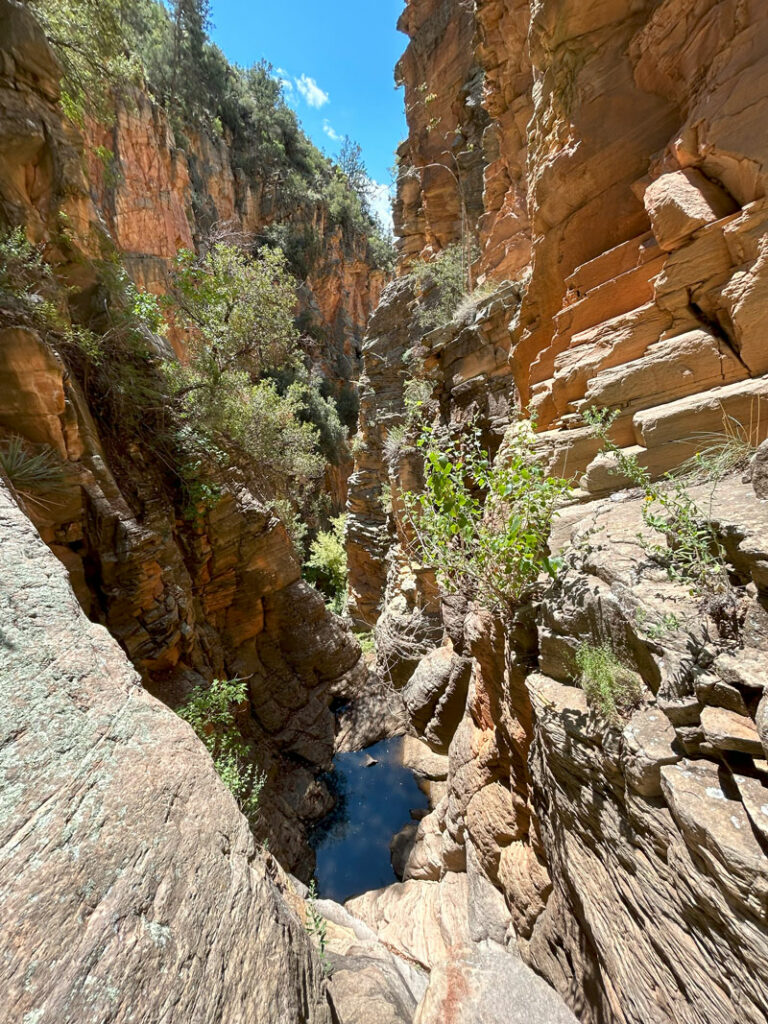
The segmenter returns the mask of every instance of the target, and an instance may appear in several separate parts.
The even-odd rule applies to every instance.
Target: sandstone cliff
[[[377,627],[380,665],[402,689],[413,728],[445,762],[434,784],[434,811],[419,824],[403,878],[436,881],[459,871],[489,879],[505,898],[521,953],[588,1022],[760,1021],[766,1013],[764,818],[765,510],[762,492],[735,475],[695,493],[727,551],[733,588],[727,601],[698,602],[653,563],[637,540],[641,499],[599,500],[625,485],[582,417],[586,407],[616,408],[613,441],[657,477],[729,429],[754,448],[768,434],[768,368],[759,330],[764,308],[763,253],[768,224],[765,139],[757,125],[767,98],[768,20],[759,6],[725,2],[525,2],[411,0],[400,23],[411,38],[398,72],[405,81],[410,138],[402,147],[396,220],[403,274],[385,293],[365,341],[361,441],[348,502],[351,610],[358,620]],[[566,552],[566,570],[540,600],[506,624],[460,597],[440,595],[431,572],[418,564],[399,494],[420,487],[421,458],[408,431],[407,380],[416,376],[430,417],[457,434],[473,419],[493,453],[519,412],[536,416],[538,453],[552,473],[573,477],[578,505],[564,512],[551,543]],[[425,333],[416,315],[422,295],[408,267],[470,234],[480,247],[473,275],[488,285],[451,323]],[[644,706],[620,726],[608,726],[587,706],[574,656],[582,641],[609,641],[644,685]]]
[[[248,680],[250,701],[240,723],[258,765],[268,775],[262,802],[262,829],[287,868],[309,875],[313,857],[306,844],[306,825],[328,811],[333,800],[314,775],[329,768],[335,742],[331,692],[347,692],[367,675],[358,646],[338,620],[328,614],[318,593],[301,581],[301,567],[285,528],[268,504],[235,479],[224,483],[220,502],[188,515],[168,479],[174,471],[115,418],[115,405],[89,408],[86,392],[57,353],[56,341],[5,309],[0,327],[0,431],[54,451],[61,476],[53,492],[29,495],[24,505],[49,547],[65,565],[83,609],[117,639],[151,692],[174,707],[198,684],[237,676]],[[105,246],[122,256],[138,283],[162,291],[169,262],[180,246],[193,246],[215,222],[252,234],[277,214],[268,197],[232,169],[227,145],[196,137],[187,153],[176,147],[164,113],[139,91],[119,106],[109,137],[117,166],[109,183],[93,149],[96,138],[84,139],[59,106],[59,68],[37,24],[20,4],[8,0],[0,5],[3,64],[0,70],[0,209],[7,225],[22,224],[31,238],[42,243],[62,289],[70,287],[77,300],[98,308],[103,285],[94,257]],[[302,295],[326,339],[310,355],[335,381],[355,376],[357,338],[382,279],[364,260],[364,240],[357,240],[351,254],[337,231],[328,230],[329,245]],[[346,490],[343,465],[329,481],[339,501]],[[318,230],[324,230],[322,209],[317,209]]]

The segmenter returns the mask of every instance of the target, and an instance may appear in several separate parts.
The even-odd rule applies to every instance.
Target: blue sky
[[[211,36],[231,61],[247,66],[264,58],[276,67],[286,82],[286,95],[314,143],[334,157],[345,134],[360,144],[370,177],[380,184],[389,184],[396,145],[406,136],[402,91],[394,88],[393,70],[408,41],[395,27],[404,5],[402,0],[334,0],[330,5],[313,0],[212,0]]]

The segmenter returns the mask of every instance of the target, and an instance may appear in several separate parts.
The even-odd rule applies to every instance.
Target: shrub
[[[383,451],[385,460],[392,465],[395,462],[406,447],[406,439],[407,429],[404,424],[399,424],[390,428],[383,443]]]
[[[404,493],[405,514],[414,531],[422,560],[436,570],[441,585],[450,592],[469,591],[478,599],[503,613],[525,600],[542,571],[554,575],[557,563],[549,557],[548,538],[557,506],[570,491],[567,481],[549,477],[533,453],[533,431],[529,423],[522,422],[511,436],[503,452],[493,463],[487,451],[481,447],[478,428],[468,428],[462,440],[442,439],[432,427],[424,426],[418,444],[424,452],[424,493]]]
[[[426,331],[445,325],[451,321],[466,291],[466,272],[464,248],[459,242],[447,247],[441,251],[428,263],[418,263],[411,272],[426,294],[426,300],[422,299],[416,312],[416,322]]]
[[[308,934],[317,939],[319,955],[324,975],[328,978],[332,972],[332,965],[326,951],[327,943],[327,923],[317,907],[318,894],[315,879],[312,879],[308,888],[306,903],[307,916],[306,925]]]
[[[621,717],[638,704],[642,696],[642,687],[637,676],[622,664],[607,644],[595,645],[583,642],[576,653],[576,663],[580,673],[580,682],[590,705],[609,722],[616,723]]]
[[[249,748],[238,728],[236,720],[237,708],[247,700],[246,682],[239,680],[224,681],[215,679],[208,687],[199,686],[194,689],[186,702],[178,711],[179,716],[191,726],[210,754],[217,772],[251,823],[255,821],[260,793],[267,777],[249,760]]]
[[[666,540],[663,546],[642,538],[645,549],[653,558],[665,566],[670,579],[688,583],[693,592],[721,590],[727,583],[723,551],[713,529],[686,489],[682,481],[667,474],[662,485],[653,485],[649,473],[639,463],[635,455],[628,455],[609,438],[608,433],[618,413],[603,409],[587,409],[584,414],[585,420],[603,442],[604,449],[615,456],[616,470],[645,492],[641,516],[646,525]]]
[[[364,655],[376,654],[376,638],[374,632],[367,632],[358,635],[357,640]]]
[[[331,530],[320,532],[310,546],[310,555],[305,566],[305,572],[308,579],[330,598],[330,608],[337,614],[342,614],[346,603],[348,572],[344,535],[346,516],[341,515],[331,520]]]

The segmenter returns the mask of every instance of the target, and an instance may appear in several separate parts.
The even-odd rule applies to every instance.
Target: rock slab
[[[321,974],[304,929],[274,882],[282,876],[275,862],[257,853],[248,826],[191,729],[141,688],[137,675],[107,630],[86,620],[70,587],[65,570],[40,539],[0,481],[0,708],[0,885],[3,925],[0,935],[0,985],[6,1024],[149,1021],[170,1024],[239,1024],[244,1021],[331,1022]]]

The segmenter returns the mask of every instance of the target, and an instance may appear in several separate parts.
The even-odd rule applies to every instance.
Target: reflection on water
[[[336,755],[333,772],[328,780],[338,797],[337,807],[318,827],[314,838],[317,857],[316,877],[319,895],[342,902],[363,892],[389,885],[396,880],[390,861],[389,844],[394,834],[409,821],[411,808],[427,808],[427,802],[412,773],[400,763],[401,738],[381,742],[364,751]],[[378,764],[365,766],[371,756]]]

